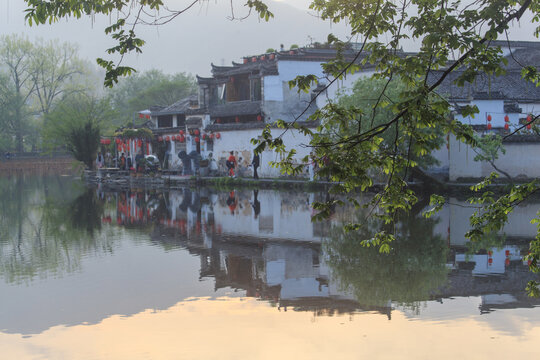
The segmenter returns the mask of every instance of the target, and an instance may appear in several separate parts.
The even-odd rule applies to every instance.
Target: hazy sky
[[[263,53],[267,48],[278,48],[281,43],[287,48],[292,44],[305,45],[313,41],[324,42],[329,32],[344,38],[349,34],[348,27],[343,24],[338,25],[318,20],[313,12],[307,10],[310,0],[286,0],[266,1],[276,17],[269,22],[259,21],[255,15],[241,21],[232,21],[227,18],[230,14],[230,2],[226,0],[209,0],[197,5],[167,25],[160,27],[143,26],[138,28],[139,35],[147,41],[142,54],[129,57],[124,64],[143,70],[153,68],[158,68],[170,73],[179,72],[188,72],[205,76],[209,75],[211,62],[218,65],[227,64],[234,60],[239,61],[244,56]],[[98,17],[93,21],[89,18],[64,20],[52,25],[44,25],[29,27],[24,20],[25,3],[21,0],[0,0],[0,34],[25,33],[31,38],[57,39],[79,44],[81,56],[95,62],[96,57],[106,57],[105,49],[113,44],[112,40],[103,33],[103,28],[112,22],[108,17]],[[514,24],[511,39],[534,40],[532,33],[534,26],[527,18],[519,24]],[[246,12],[243,6],[246,0],[233,0],[235,4],[235,13],[239,17]],[[191,1],[187,0],[170,0],[166,2],[173,8],[181,8]],[[404,45],[406,50],[415,50],[416,44],[411,42]]]

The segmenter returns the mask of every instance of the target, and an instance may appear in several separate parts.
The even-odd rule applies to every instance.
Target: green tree
[[[30,41],[23,37],[15,35],[3,36],[0,39],[0,63],[2,63],[4,76],[2,80],[1,90],[3,94],[1,96],[5,99],[12,99],[7,102],[9,115],[9,119],[3,125],[7,125],[4,130],[15,138],[16,151],[23,152],[23,141],[31,113],[28,103],[35,90],[35,85],[32,80],[33,70],[32,63],[33,45]]]
[[[121,80],[117,86],[110,90],[114,107],[118,112],[119,118],[116,122],[117,126],[132,122],[135,113],[153,106],[167,106],[172,104],[179,100],[195,93],[197,89],[194,77],[188,74],[183,73],[179,73],[172,75],[165,74],[159,70],[150,70]]]
[[[82,162],[90,169],[93,167],[97,154],[99,146],[100,134],[105,128],[106,124],[110,124],[115,114],[111,107],[110,102],[106,99],[98,99],[82,95],[76,95],[66,99],[56,106],[54,110],[47,115],[48,120],[48,124],[44,131],[44,138],[49,148],[54,149],[59,147],[63,147],[67,150],[78,160]]]

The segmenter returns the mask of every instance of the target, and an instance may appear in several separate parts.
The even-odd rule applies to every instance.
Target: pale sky
[[[242,56],[264,53],[267,48],[278,48],[281,43],[287,48],[292,44],[305,45],[313,41],[324,42],[330,32],[344,39],[349,33],[349,28],[344,24],[332,24],[317,19],[312,11],[307,11],[310,0],[279,0],[266,2],[276,17],[267,23],[254,16],[242,21],[233,21],[226,19],[230,14],[230,2],[226,0],[209,0],[197,5],[167,25],[160,27],[139,27],[138,31],[140,36],[148,42],[143,49],[143,54],[130,56],[124,64],[142,70],[157,68],[169,73],[184,72],[208,76],[210,72],[210,63],[221,65],[240,60]],[[0,34],[25,33],[31,38],[57,39],[78,44],[81,56],[90,60],[95,64],[95,57],[106,57],[105,50],[114,43],[103,32],[103,28],[112,22],[109,18],[99,17],[93,23],[90,18],[63,20],[56,24],[29,27],[24,20],[25,3],[20,0],[0,0]],[[525,18],[520,24],[514,24],[511,34],[511,39],[520,40],[535,40],[532,34],[535,25]],[[244,0],[234,0],[237,15],[245,14]],[[169,0],[170,7],[179,8],[191,2],[188,0]],[[418,45],[411,41],[404,44],[405,50],[415,51]]]

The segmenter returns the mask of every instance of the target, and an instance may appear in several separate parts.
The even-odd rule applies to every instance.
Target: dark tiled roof
[[[216,124],[211,124],[206,127],[204,131],[212,131],[214,132],[221,131],[250,130],[255,129],[262,129],[268,124],[260,122],[251,122],[247,123],[238,123]],[[296,123],[300,126],[304,126],[309,128],[313,128],[317,127],[320,123],[319,121],[299,121]],[[272,128],[279,128],[276,123],[271,123],[270,126]]]
[[[221,77],[227,77],[240,74],[253,73],[257,73],[263,75],[277,75],[277,64],[275,60],[268,60],[259,60],[255,62],[248,61],[246,64],[233,63],[233,66],[217,66],[212,64],[212,73],[216,78]]]
[[[500,76],[489,75],[484,73],[478,75],[473,84],[467,83],[462,87],[457,86],[455,82],[463,72],[463,70],[457,70],[451,73],[437,89],[437,93],[449,97],[451,101],[468,101],[472,99],[484,100],[488,99],[497,100],[506,100],[524,102],[531,102],[540,101],[540,87],[537,87],[533,84],[522,79],[521,74],[522,65],[531,65],[536,67],[540,67],[540,42],[513,41],[509,43],[505,41],[492,41],[490,46],[500,46],[504,51],[508,51],[509,45],[512,49],[512,53],[505,57],[509,64],[505,66],[507,73]],[[430,79],[430,83],[432,83],[441,76],[443,70],[434,72]]]
[[[185,114],[190,108],[190,104],[198,100],[198,95],[192,95],[182,99],[171,105],[160,110],[152,112],[152,115],[166,115],[181,114]]]
[[[261,101],[239,101],[237,102],[231,102],[226,104],[220,105],[215,105],[209,108],[209,112],[212,117],[225,117],[230,116],[251,115],[255,115],[261,112]]]

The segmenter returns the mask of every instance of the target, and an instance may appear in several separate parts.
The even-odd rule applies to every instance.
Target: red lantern
[[[527,122],[529,122],[529,124],[532,120],[532,116],[529,114],[527,117]]]
[[[170,137],[168,136],[166,136],[165,139],[165,141],[169,142],[170,141]]]
[[[488,259],[488,263],[490,266],[493,262],[493,259],[491,258]]]
[[[289,53],[289,55],[293,55],[296,53],[292,50],[290,50]]]
[[[185,141],[185,137],[183,136],[180,137],[180,142],[184,143],[183,142]]]
[[[163,137],[161,136],[159,136],[158,139],[159,142],[163,141]]]
[[[505,250],[505,256],[510,256],[510,250]]]
[[[248,59],[246,58],[244,58],[243,61],[244,64],[247,64],[248,63]]]
[[[217,139],[220,139],[221,136],[220,133],[217,133],[216,136]]]
[[[506,266],[510,265],[510,259],[508,258],[505,259],[505,264]]]
[[[216,121],[218,124],[221,123],[221,118],[218,117],[216,120]]]
[[[251,61],[254,62],[258,61],[257,60],[257,57],[252,57]]]
[[[121,152],[122,151],[122,147],[123,146],[119,145],[117,147],[118,152]]]
[[[266,59],[265,55],[262,55],[260,59],[264,61]]]
[[[491,121],[492,120],[492,116],[490,115],[488,115],[487,118],[488,121]]]
[[[141,113],[139,113],[139,118],[143,118],[145,116]]]
[[[111,143],[111,139],[106,139],[106,145],[110,145]]]
[[[258,122],[262,121],[262,116],[261,115],[257,115],[257,121],[260,121]]]
[[[210,134],[209,137],[211,139],[215,138],[214,137],[214,134]]]
[[[179,133],[182,137],[184,135],[184,131],[182,130],[180,130]]]
[[[504,126],[505,130],[508,130],[509,128],[509,124],[507,123],[506,122]]]
[[[148,114],[146,115],[146,119],[150,119],[151,116]]]
[[[489,249],[488,254],[490,257],[493,255],[493,252],[490,250]]]
[[[195,142],[197,143],[201,142],[200,141],[199,137],[195,137]]]
[[[492,129],[492,124],[490,123],[487,124],[487,129],[490,130]]]
[[[202,137],[203,140],[206,140],[207,136],[206,134],[203,134]]]
[[[140,147],[142,146],[142,140],[139,139],[137,142],[137,146]]]
[[[115,139],[116,144],[120,144],[121,140],[118,138]]]
[[[509,122],[509,116],[507,115],[505,115],[504,120],[505,122]]]
[[[526,128],[529,130],[531,130],[532,127],[531,124],[527,124]]]
[[[275,56],[275,54],[270,54],[269,57],[270,60],[274,60]]]
[[[240,120],[238,116],[235,117],[235,122],[238,123],[239,123]]]
[[[100,142],[103,146],[104,144],[104,140],[102,139],[100,139]]]

